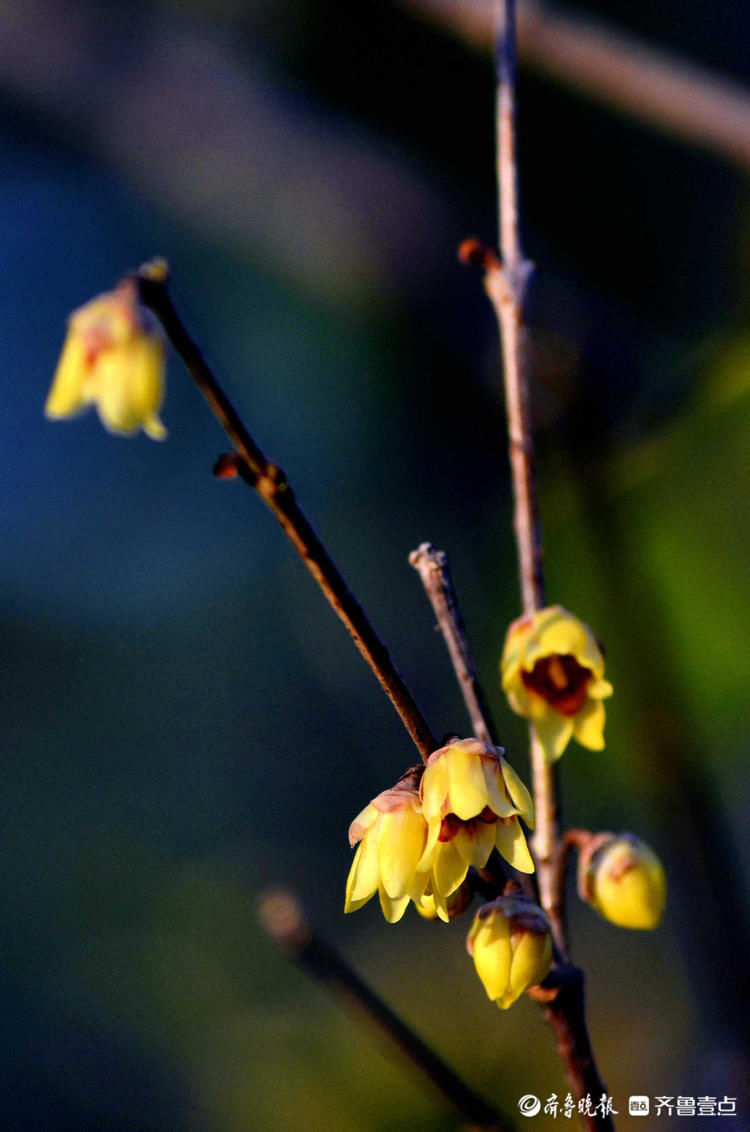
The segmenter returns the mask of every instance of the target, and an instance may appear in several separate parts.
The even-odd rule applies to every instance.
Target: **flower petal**
[[[480,925],[480,930],[473,940],[473,958],[478,975],[490,1000],[497,1001],[503,998],[507,989],[512,959],[509,922],[503,913],[495,913]]]
[[[376,843],[366,838],[357,848],[349,873],[346,886],[345,907],[345,913],[354,911],[361,907],[374,895],[378,885]]]
[[[139,336],[120,346],[103,351],[96,363],[97,405],[101,421],[108,430],[117,433],[131,434],[139,429],[147,419],[153,424],[154,419],[159,424],[156,414],[163,397],[162,375],[164,360],[163,345],[158,337]]]
[[[465,750],[460,743],[448,748],[443,758],[447,761],[449,776],[449,791],[448,810],[465,822],[481,813],[489,801],[482,765],[482,757],[474,750]]]
[[[544,750],[547,761],[551,763],[562,755],[573,733],[574,721],[572,717],[565,717],[545,703],[545,710],[534,718],[534,727],[538,738]]]
[[[599,699],[603,699],[612,695],[614,690],[612,684],[608,681],[602,678],[598,679],[592,678],[589,682],[586,687],[587,696]]]
[[[166,429],[160,418],[155,414],[151,414],[143,420],[142,425],[144,432],[152,439],[159,441],[166,439],[168,434]]]
[[[502,773],[506,787],[516,810],[530,828],[534,829],[535,817],[534,803],[528,790],[513,768],[502,756],[500,760]]]
[[[421,814],[409,809],[383,814],[378,832],[377,855],[378,870],[381,886],[390,898],[395,899],[402,897],[407,891],[422,853],[426,834],[426,824]]]
[[[533,703],[538,697],[524,685],[519,677],[514,684],[503,684],[510,708],[517,714],[528,718],[531,715]]]
[[[410,882],[408,889],[408,894],[415,904],[420,903],[425,897],[425,893],[430,877],[429,872],[415,872]]]
[[[379,816],[378,810],[369,802],[352,822],[349,828],[349,842],[352,847],[363,838],[365,834],[374,824]]]
[[[440,844],[439,851],[436,856],[432,872],[432,889],[434,894],[446,897],[456,890],[465,878],[468,871],[468,866],[459,853],[454,840]]]
[[[70,416],[80,411],[89,402],[85,392],[87,370],[85,345],[81,337],[69,331],[62,351],[45,406],[45,416],[50,419],[58,419]]]
[[[511,793],[508,788],[504,770],[508,765],[501,756],[494,757],[484,756],[482,762],[489,808],[499,817],[511,817],[516,810]]]
[[[477,820],[461,827],[454,839],[457,851],[468,867],[472,865],[478,868],[484,868],[495,843],[495,823],[479,821]]]
[[[449,776],[448,767],[441,751],[436,758],[430,757],[422,778],[420,788],[420,796],[422,800],[422,811],[427,821],[431,822],[434,817],[443,816],[443,804],[448,794],[449,788]]]
[[[439,837],[441,826],[441,820],[439,817],[432,820],[428,826],[427,836],[422,855],[417,865],[418,871],[428,871],[432,868],[436,854],[439,850],[440,846]]]
[[[603,733],[604,729],[606,712],[602,701],[594,699],[587,702],[581,710],[573,719],[573,735],[580,744],[592,750],[602,750],[605,745]]]
[[[523,663],[524,669],[531,670],[538,659],[555,654],[560,656],[573,655],[583,667],[589,668],[597,677],[603,675],[603,658],[597,642],[588,626],[570,613],[561,606],[552,606],[536,614],[534,620],[534,630],[528,641]]]
[[[396,923],[402,918],[409,903],[409,895],[394,900],[388,897],[382,888],[379,888],[379,894],[381,909],[387,922],[392,923]]]
[[[517,1000],[528,987],[538,984],[547,974],[551,965],[552,953],[551,935],[547,932],[543,936],[532,932],[523,932],[517,941],[512,960],[508,992],[513,996],[511,1002]]]
[[[533,873],[535,868],[533,860],[529,851],[524,832],[517,819],[507,822],[497,821],[495,829],[495,845],[502,857],[518,871],[526,873]]]

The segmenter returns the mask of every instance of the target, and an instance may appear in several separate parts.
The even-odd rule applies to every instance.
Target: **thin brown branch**
[[[545,989],[553,978],[557,985],[557,993],[548,1003],[542,1003],[544,1015],[555,1036],[559,1055],[565,1066],[567,1075],[576,1096],[579,1100],[590,1098],[591,1111],[581,1113],[584,1126],[594,1132],[607,1132],[615,1127],[612,1117],[598,1107],[606,1096],[606,1089],[599,1075],[590,1042],[585,1016],[584,979],[581,969],[567,964],[555,966],[552,977],[544,982]]]
[[[300,507],[291,486],[279,466],[269,461],[250,434],[176,311],[168,291],[164,268],[146,264],[137,274],[141,299],[156,315],[169,339],[230,439],[244,468],[243,478],[249,482],[274,515],[336,614],[343,622],[357,647],[392,703],[424,761],[438,745],[425,719],[393,663],[387,650]]]
[[[484,742],[497,745],[497,732],[481,685],[450,573],[446,554],[425,542],[410,554],[409,561],[419,574],[446,644],[471,722],[473,735]],[[494,883],[494,895],[501,891],[510,873],[528,896],[535,900],[537,896],[533,879],[527,874],[516,872],[496,855],[479,874],[490,888]]]
[[[259,913],[262,926],[278,946],[309,975],[322,982],[339,998],[352,1007],[404,1055],[438,1091],[445,1101],[475,1128],[504,1132],[511,1126],[511,1122],[475,1092],[412,1030],[391,1009],[364,981],[337,951],[311,930],[295,897],[288,891],[268,893],[261,901]]]
[[[514,528],[518,552],[521,597],[524,614],[532,614],[546,604],[541,534],[537,508],[533,437],[529,406],[529,378],[525,345],[524,301],[531,267],[522,254],[517,183],[515,91],[516,73],[516,0],[498,0],[496,121],[500,257],[476,240],[465,242],[458,254],[467,262],[481,264],[485,270],[485,287],[496,314],[501,340],[514,506]],[[559,960],[542,988],[545,1015],[555,1034],[558,1051],[578,1100],[591,1096],[599,1100],[605,1092],[595,1064],[585,1022],[582,973],[568,964],[564,916],[564,849],[560,837],[558,790],[555,773],[530,725],[532,775],[537,827],[532,843],[536,861],[540,900],[550,922]],[[582,1114],[586,1128],[612,1129],[612,1117],[595,1111]]]
[[[427,542],[422,544],[409,555],[409,562],[417,571],[438,621],[438,625],[445,641],[471,722],[472,734],[481,741],[497,745],[497,740],[488,705],[480,682],[450,573],[446,554]]]
[[[514,529],[518,553],[520,586],[523,612],[530,615],[545,605],[544,565],[536,492],[533,434],[530,416],[524,305],[526,290],[532,267],[524,258],[521,247],[515,145],[515,92],[516,70],[515,41],[515,0],[501,0],[498,32],[496,109],[499,228],[501,260],[491,256],[486,263],[485,287],[495,309],[500,331],[514,505]],[[551,922],[556,945],[563,958],[567,953],[561,913],[562,897],[555,883],[557,874],[556,860],[559,835],[558,795],[555,769],[549,765],[532,725],[530,750],[537,827],[533,840],[541,902]]]

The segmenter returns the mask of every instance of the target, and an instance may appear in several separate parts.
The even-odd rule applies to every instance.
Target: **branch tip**
[[[136,272],[138,279],[144,281],[160,285],[166,288],[169,282],[170,274],[169,264],[164,257],[157,256],[141,265]]]
[[[300,952],[310,940],[310,930],[305,920],[302,906],[295,896],[286,889],[268,891],[261,896],[258,906],[258,918],[261,925],[274,943],[294,952]]]

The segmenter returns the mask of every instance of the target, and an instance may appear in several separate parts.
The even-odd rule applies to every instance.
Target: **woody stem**
[[[523,257],[520,238],[515,126],[515,88],[516,64],[515,0],[501,0],[497,55],[496,123],[497,131],[497,174],[501,258],[486,256],[485,287],[496,312],[500,330],[514,506],[514,529],[518,554],[520,584],[523,612],[531,615],[546,604],[542,542],[537,503],[533,432],[530,418],[528,361],[524,312],[526,288],[533,266]],[[561,893],[556,883],[559,836],[558,796],[555,769],[547,763],[540,741],[531,725],[530,749],[537,828],[533,840],[541,902],[551,922],[556,945],[563,958],[567,953],[563,922]]]
[[[447,647],[465,704],[471,721],[472,733],[477,739],[492,744],[497,742],[488,705],[481,685],[451,577],[446,553],[436,549],[429,543],[423,543],[409,555],[409,562],[417,571],[437,619],[439,627]]]
[[[517,176],[515,105],[516,65],[516,0],[498,0],[496,119],[500,257],[476,241],[468,241],[459,252],[465,261],[480,263],[485,269],[485,288],[494,308],[500,330],[514,506],[514,529],[518,553],[522,611],[529,616],[546,605],[542,543],[537,504],[533,436],[529,407],[529,377],[524,310],[526,289],[532,268],[521,249]],[[585,1017],[582,973],[568,963],[564,918],[564,867],[560,834],[558,791],[555,769],[548,763],[532,724],[530,750],[537,829],[532,843],[536,861],[540,901],[550,921],[559,961],[549,978],[557,987],[544,1012],[555,1035],[559,1054],[579,1101],[590,1095],[600,1098],[605,1092],[590,1046]],[[607,1113],[582,1114],[587,1129],[613,1129],[613,1121]]]
[[[344,624],[358,649],[390,700],[424,761],[438,745],[424,717],[391,659],[387,650],[312,526],[302,511],[293,491],[280,467],[269,460],[248,431],[232,403],[184,325],[171,300],[163,273],[154,272],[149,264],[142,266],[136,277],[142,302],[154,312],[210,407],[231,440],[241,466],[242,476],[255,490],[274,515],[336,614]]]

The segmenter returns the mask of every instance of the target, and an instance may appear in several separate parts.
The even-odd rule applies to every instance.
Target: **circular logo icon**
[[[521,1115],[525,1117],[532,1117],[538,1114],[541,1108],[541,1102],[538,1097],[532,1094],[528,1094],[521,1097],[518,1103],[518,1107]]]

